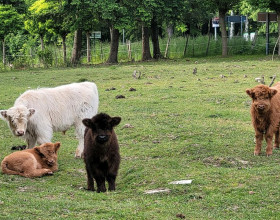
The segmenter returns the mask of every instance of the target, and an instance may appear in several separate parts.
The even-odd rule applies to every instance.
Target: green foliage
[[[128,10],[120,1],[108,0],[95,0],[94,8],[99,17],[101,21],[108,23],[108,27],[115,26],[113,27],[120,30],[124,27],[129,23],[129,19],[130,19]]]
[[[0,19],[1,23],[0,28],[0,38],[2,41],[5,37],[7,35],[10,33],[14,33],[18,31],[21,28],[22,24],[22,16],[19,14],[17,12],[11,5],[0,5]]]
[[[52,66],[53,62],[53,54],[51,50],[47,48],[43,49],[45,50],[41,50],[37,52],[37,54],[41,62],[43,63],[44,67],[47,67]]]

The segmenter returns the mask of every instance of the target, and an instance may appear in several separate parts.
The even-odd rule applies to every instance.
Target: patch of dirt
[[[185,215],[180,213],[181,214],[176,214],[177,219],[178,218],[185,219]]]
[[[122,99],[126,97],[122,95],[118,95],[117,94],[116,99]]]
[[[251,167],[251,165],[249,161],[242,160],[237,158],[225,157],[208,157],[204,159],[203,158],[203,162],[206,166],[223,167],[231,167],[246,168]]]

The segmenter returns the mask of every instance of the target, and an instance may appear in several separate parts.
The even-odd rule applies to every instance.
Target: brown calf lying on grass
[[[122,118],[118,117],[113,117],[111,118],[108,114],[101,113],[90,119],[84,119],[82,123],[86,126],[84,144],[84,161],[86,166],[88,190],[94,191],[94,184],[93,177],[97,184],[97,192],[106,192],[105,179],[108,181],[110,191],[115,190],[115,182],[119,167],[120,161],[119,147],[117,137],[115,133],[113,128],[119,124]]]
[[[275,139],[274,148],[279,148],[279,134],[280,112],[280,81],[274,87],[270,87],[263,85],[259,85],[251,89],[247,89],[246,92],[252,99],[251,112],[251,117],[253,126],[255,130],[256,146],[255,145],[254,155],[259,155],[261,151],[261,147],[263,138],[264,135],[267,143],[266,154],[267,156],[272,155],[272,148],[273,136],[275,133]]]
[[[32,149],[28,149],[20,151],[15,152],[5,157],[1,164],[2,169],[2,173],[14,175],[19,175],[30,178],[35,177],[40,177],[44,175],[51,175],[58,169],[57,158],[57,152],[60,146],[59,142],[55,143],[47,143],[37,146]]]

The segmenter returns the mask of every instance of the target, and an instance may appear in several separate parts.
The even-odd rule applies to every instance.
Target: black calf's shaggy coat
[[[106,192],[105,181],[106,179],[108,182],[110,191],[115,190],[115,182],[119,167],[120,161],[119,147],[117,137],[115,133],[113,128],[119,124],[122,118],[118,117],[111,117],[104,113],[100,113],[95,116],[91,119],[83,119],[83,123],[86,127],[84,139],[84,160],[86,167],[88,183],[88,190],[94,191],[94,178],[97,185],[97,192]]]

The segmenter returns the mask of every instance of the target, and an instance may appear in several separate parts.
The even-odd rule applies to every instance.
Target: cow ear
[[[91,128],[94,126],[94,125],[91,119],[87,118],[86,118],[82,120],[82,122],[86,127]]]
[[[271,97],[273,97],[277,92],[277,90],[275,89],[271,89],[269,90],[270,96]]]
[[[31,116],[35,113],[35,109],[34,108],[30,108],[28,109],[29,113],[28,116],[30,117]]]
[[[7,110],[0,110],[0,118],[4,120],[7,120],[8,115],[7,114]]]
[[[57,152],[60,147],[61,143],[60,145],[60,142],[57,142],[54,144],[55,148],[55,152]]]
[[[117,126],[121,121],[121,117],[113,117],[111,121],[111,123],[112,127]]]
[[[253,89],[247,89],[246,92],[251,98],[254,98],[254,94]]]

